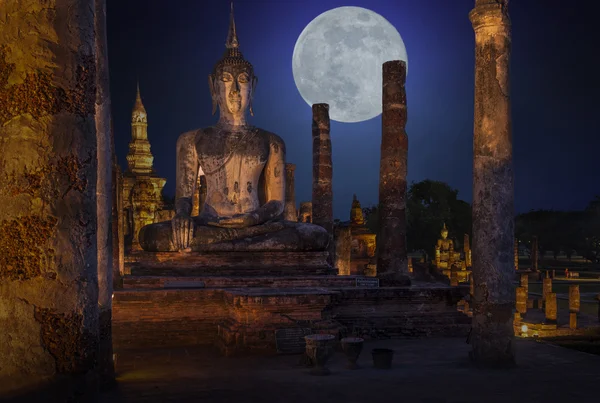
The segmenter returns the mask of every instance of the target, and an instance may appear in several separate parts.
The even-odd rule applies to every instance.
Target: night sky
[[[255,116],[249,119],[251,124],[279,134],[287,144],[287,161],[296,164],[296,201],[311,200],[312,163],[311,110],[299,94],[293,79],[291,63],[295,42],[306,25],[320,13],[339,6],[356,6],[368,8],[380,14],[396,27],[405,42],[410,67],[407,81],[409,156],[409,181],[428,179],[444,181],[459,190],[459,197],[470,202],[472,194],[472,156],[474,72],[474,35],[468,16],[475,1],[463,0],[240,0],[235,2],[236,25],[242,53],[253,64],[259,80],[254,99]],[[534,209],[582,209],[600,190],[597,157],[600,151],[600,125],[598,117],[600,83],[596,59],[595,19],[591,1],[524,0],[510,2],[513,41],[511,71],[516,210],[521,213]],[[180,0],[168,2],[155,0],[108,0],[108,34],[110,73],[116,149],[120,165],[125,169],[130,133],[131,110],[135,99],[136,80],[139,76],[143,102],[148,112],[149,136],[157,172],[167,179],[166,194],[174,195],[176,139],[182,132],[215,124],[218,115],[212,116],[207,76],[224,52],[228,25],[229,1]],[[353,192],[366,207],[377,203],[381,122],[380,117],[354,124],[331,122],[334,173],[334,215],[347,220]]]

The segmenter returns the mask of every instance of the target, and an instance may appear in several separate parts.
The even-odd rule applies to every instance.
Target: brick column
[[[405,130],[407,117],[405,84],[406,78],[406,62],[397,60],[384,63],[382,68],[383,80],[382,109],[382,128],[381,151],[379,186],[379,232],[377,236],[377,275],[380,279],[381,285],[397,286],[410,285],[411,281],[409,277],[406,244],[406,207],[408,139]]]
[[[535,272],[538,272],[539,268],[538,267],[538,260],[539,262],[538,253],[538,240],[537,236],[533,236],[532,239],[530,255],[531,257],[531,270]]]
[[[337,226],[335,230],[335,255],[334,266],[338,271],[338,275],[350,275],[351,255],[351,245],[352,241],[351,234],[351,228],[348,226]]]
[[[580,292],[579,285],[572,285],[570,286],[569,287],[569,311],[572,313],[576,313],[576,314],[580,312]]]
[[[313,178],[312,201],[312,223],[323,227],[329,232],[331,239],[329,246],[329,263],[333,265],[334,250],[335,246],[333,240],[333,208],[332,203],[333,199],[332,188],[332,150],[330,134],[329,104],[320,103],[312,106],[313,117],[312,124],[313,152]]]
[[[112,189],[113,171],[113,144],[111,108],[109,85],[109,70],[106,25],[106,1],[95,0],[95,20],[96,80],[96,101],[95,112],[97,155],[96,202],[97,209],[96,213],[97,223],[96,229],[97,243],[97,255],[99,327],[98,373],[102,383],[110,383],[114,378],[114,370],[112,340],[112,307],[113,285],[113,234],[111,225],[113,188]]]
[[[556,293],[551,292],[546,296],[545,305],[545,323],[550,324],[557,324],[557,297]]]
[[[545,301],[547,297],[547,295],[551,293],[552,291],[552,279],[548,276],[548,272],[546,272],[546,276],[543,280],[542,285],[543,286],[542,291],[542,300]]]
[[[110,299],[112,295],[110,219],[111,167],[110,131],[110,108],[104,32],[104,0],[47,0],[41,8],[38,0],[4,0],[0,6],[3,17],[0,39],[0,164],[0,260],[0,376],[5,387],[17,379],[24,389],[56,376],[72,381],[62,389],[68,395],[75,386],[79,401],[93,401],[81,388],[97,378],[98,370],[103,373],[108,363],[106,348],[110,323]]]
[[[518,247],[519,243],[518,239],[515,238],[514,245],[514,267],[517,272],[519,269],[519,262]]]
[[[516,309],[519,314],[523,315],[526,313],[527,309],[527,289],[524,287],[516,287]]]
[[[286,177],[285,200],[284,219],[290,221],[297,221],[297,215],[295,193],[295,172],[296,164],[286,163],[285,165]]]
[[[510,26],[507,0],[475,0],[475,7],[469,14],[475,33],[475,83],[473,191],[473,269],[475,292],[471,343],[472,347],[471,358],[479,366],[502,367],[515,366],[514,340],[514,332],[512,320],[515,297],[512,281],[514,277],[514,183],[512,163],[512,142],[509,92]]]

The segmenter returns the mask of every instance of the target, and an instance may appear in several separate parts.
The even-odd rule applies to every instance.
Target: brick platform
[[[272,278],[252,279],[253,284],[270,283],[278,287],[242,288],[125,289],[115,292],[113,302],[113,338],[116,349],[139,347],[172,346],[189,346],[215,343],[225,355],[250,351],[275,352],[274,330],[298,326],[319,327],[319,323],[335,323],[338,335],[355,333],[368,338],[393,338],[467,335],[470,324],[469,318],[456,310],[456,303],[467,291],[467,287],[456,287],[422,284],[401,288],[356,288],[356,278],[324,276],[320,278],[292,279],[291,283],[303,281],[304,287],[280,288],[285,280]],[[217,285],[238,284],[245,280],[238,278],[203,278],[208,284]],[[145,281],[157,288],[163,278]],[[307,284],[329,284],[329,287],[307,287]]]
[[[136,252],[126,257],[125,262],[125,273],[133,275],[198,276],[208,275],[235,276],[294,275],[314,275],[337,274],[327,262],[328,252],[213,252],[191,253],[166,252],[161,253]]]

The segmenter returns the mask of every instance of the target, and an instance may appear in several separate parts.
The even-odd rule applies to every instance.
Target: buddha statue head
[[[226,45],[226,50],[223,56],[215,65],[213,71],[209,76],[209,86],[211,94],[213,109],[211,113],[215,114],[218,105],[220,111],[220,121],[233,125],[245,125],[245,115],[247,108],[253,116],[252,103],[252,96],[257,83],[252,64],[245,60],[240,50],[235,25],[232,1],[229,30]]]
[[[448,230],[445,223],[444,223],[441,231],[441,235],[442,239],[447,239],[448,235]]]
[[[353,197],[352,205],[350,214],[351,224],[353,226],[363,226],[365,223],[364,217],[361,205],[357,198],[356,194],[354,194]]]

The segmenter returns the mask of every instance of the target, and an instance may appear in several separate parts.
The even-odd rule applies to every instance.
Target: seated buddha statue
[[[249,125],[246,121],[247,109],[253,115],[251,101],[257,81],[251,64],[245,60],[239,48],[232,8],[225,55],[218,61],[209,77],[209,85],[213,103],[213,115],[219,109],[220,116],[216,125],[182,134],[177,141],[177,160],[175,217],[171,220],[148,225],[139,231],[139,241],[143,250],[153,252],[254,251],[325,251],[331,238],[325,229],[317,225],[287,221],[282,218],[285,199],[285,145],[282,139],[275,134]],[[205,175],[206,193],[198,216],[192,216],[193,198],[199,175]]]
[[[435,249],[435,255],[436,267],[442,269],[450,269],[452,264],[452,259],[454,256],[454,244],[452,240],[447,238],[448,236],[448,230],[446,227],[445,222],[441,231],[441,238],[437,242]]]

